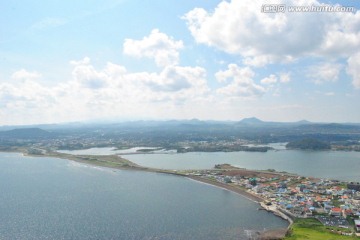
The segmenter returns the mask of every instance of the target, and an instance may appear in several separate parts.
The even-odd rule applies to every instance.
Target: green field
[[[360,239],[354,236],[344,236],[337,234],[329,232],[330,231],[317,220],[315,219],[296,219],[292,227],[291,236],[286,237],[285,240],[343,240],[356,239]]]

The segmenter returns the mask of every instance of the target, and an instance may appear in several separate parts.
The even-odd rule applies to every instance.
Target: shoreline
[[[256,203],[259,203],[265,200],[260,197],[255,195],[243,189],[237,188],[239,187],[231,186],[231,185],[219,182],[211,181],[211,180],[195,176],[183,176],[185,177],[192,180],[210,185],[216,187],[230,191],[240,195]]]

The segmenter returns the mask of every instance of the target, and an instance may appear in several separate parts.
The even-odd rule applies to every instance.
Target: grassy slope
[[[352,236],[344,236],[332,233],[327,230],[326,229],[320,222],[315,219],[296,219],[292,227],[292,232],[291,236],[285,238],[284,240],[335,240],[339,240],[360,239]]]

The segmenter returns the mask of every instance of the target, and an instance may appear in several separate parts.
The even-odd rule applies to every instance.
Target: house
[[[333,216],[341,216],[342,215],[342,211],[341,208],[340,208],[335,207],[330,210],[330,215]]]
[[[329,205],[331,204],[324,203],[324,209],[327,213],[328,212],[335,206]]]

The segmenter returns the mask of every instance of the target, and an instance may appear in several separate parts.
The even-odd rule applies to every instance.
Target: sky
[[[266,121],[298,121],[304,119],[315,122],[360,122],[360,2],[356,0],[338,1],[298,0],[229,0],[225,1],[205,0],[89,0],[85,1],[55,0],[42,1],[34,0],[6,0],[1,2],[0,29],[0,125],[21,125],[86,121],[113,121],[178,119],[227,120],[237,121],[249,117],[256,117]],[[305,7],[329,6],[334,9],[306,12]],[[297,7],[298,12],[291,11],[291,7]]]

